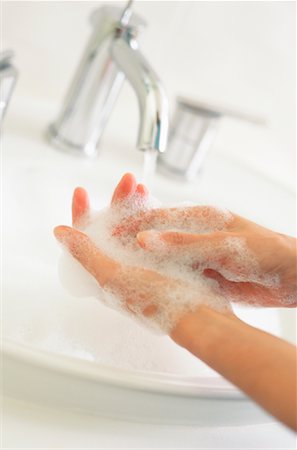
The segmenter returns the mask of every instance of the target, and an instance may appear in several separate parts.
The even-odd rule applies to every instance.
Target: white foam
[[[99,285],[77,262],[64,255],[60,265],[61,280],[77,296],[94,296],[108,306],[137,319],[141,323],[156,331],[170,332],[177,320],[185,313],[196,310],[199,304],[206,304],[217,310],[224,311],[230,309],[230,300],[235,300],[218,286],[217,282],[206,277],[203,273],[206,268],[217,270],[228,280],[236,282],[249,281],[274,286],[277,280],[262,277],[256,257],[248,250],[245,240],[237,237],[227,237],[219,242],[215,249],[205,242],[199,246],[189,246],[187,253],[184,248],[172,250],[160,241],[158,243],[158,251],[153,252],[142,249],[137,242],[136,235],[139,231],[154,228],[160,230],[167,230],[169,224],[176,230],[182,230],[186,232],[205,233],[224,230],[233,217],[229,211],[206,207],[197,211],[197,220],[193,220],[193,210],[187,207],[171,208],[164,217],[159,212],[160,204],[153,199],[135,195],[127,200],[95,213],[91,214],[89,222],[84,231],[103,253],[121,264],[115,280],[106,284],[102,290]],[[224,256],[226,248],[231,255],[235,270],[220,265],[220,258]],[[129,232],[122,231],[118,236],[113,234],[119,227],[129,227]],[[154,272],[153,280],[148,282],[146,269]],[[150,314],[148,314],[146,307],[150,307]]]
[[[123,268],[117,276],[117,284],[107,284],[103,290],[83,268],[68,255],[63,255],[60,262],[60,275],[62,283],[68,287],[74,295],[82,297],[96,296],[99,300],[108,306],[136,318],[143,324],[157,331],[169,332],[178,318],[187,312],[195,310],[199,304],[206,303],[219,310],[225,310],[229,308],[229,303],[218,290],[217,283],[208,279],[187,265],[183,264],[170,253],[153,253],[143,250],[136,241],[136,232],[153,226],[164,230],[168,225],[168,221],[175,224],[175,229],[183,229],[187,227],[188,231],[206,232],[215,229],[222,229],[224,224],[229,220],[230,213],[213,209],[209,215],[205,214],[201,223],[197,223],[195,228],[190,220],[187,207],[170,210],[170,217],[165,218],[159,217],[155,220],[144,221],[135,232],[124,233],[119,237],[112,236],[114,229],[119,224],[131,223],[140,216],[157,210],[159,203],[154,199],[135,195],[127,201],[92,214],[84,231],[92,240],[99,249],[108,256],[122,263]],[[152,270],[160,275],[159,282],[147,282],[143,269]],[[142,314],[147,306],[156,308],[154,313],[149,316]],[[135,268],[139,269],[139,274],[135,274]],[[218,220],[214,221],[215,212]],[[171,280],[169,285],[166,278]],[[131,300],[127,306],[127,299]]]

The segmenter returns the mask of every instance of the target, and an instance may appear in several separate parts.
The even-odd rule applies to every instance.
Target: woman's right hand
[[[141,247],[148,251],[160,253],[165,252],[179,258],[179,263],[187,265],[191,261],[192,267],[203,268],[204,275],[217,281],[224,295],[229,297],[234,301],[238,301],[266,306],[273,306],[294,307],[297,303],[297,265],[296,242],[294,238],[274,232],[230,212],[225,212],[210,206],[196,206],[181,208],[159,208],[142,211],[126,219],[114,228],[114,235],[118,237],[129,234],[135,237]],[[141,184],[137,184],[135,177],[131,174],[125,174],[112,195],[111,207],[119,202],[132,198],[135,193],[144,197],[148,196],[148,190]],[[88,219],[89,209],[88,195],[84,189],[78,188],[74,193],[72,209],[74,227],[83,230]],[[169,231],[173,229],[179,231]]]
[[[210,206],[197,206],[181,208],[160,208],[142,211],[135,215],[127,218],[114,229],[114,235],[120,238],[125,234],[134,235],[140,246],[147,251],[177,257],[180,263],[203,271],[204,275],[217,281],[223,294],[233,300],[263,306],[271,306],[294,307],[297,303],[297,264],[296,239],[285,235],[274,232],[233,213],[220,210]]]
[[[192,254],[192,260],[197,268],[202,267],[204,275],[217,281],[223,291],[231,300],[266,306],[294,307],[297,303],[297,268],[296,239],[274,232],[236,215],[232,215],[232,219],[223,230],[210,232],[205,234],[149,230],[138,233],[137,238],[140,245],[149,251],[160,252],[168,251],[177,252],[182,262],[184,254],[186,263],[188,253]],[[197,208],[195,208],[194,220],[197,220]]]

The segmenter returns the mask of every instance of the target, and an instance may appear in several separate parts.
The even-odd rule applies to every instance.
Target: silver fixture
[[[131,11],[131,0],[123,11],[113,6],[105,6],[95,11],[90,18],[94,29],[58,118],[49,128],[50,139],[57,147],[68,150],[72,149],[81,154],[92,156],[96,155],[98,151],[98,144],[107,121],[114,106],[125,78],[130,82],[138,98],[140,118],[137,147],[142,150],[155,149],[162,153],[166,147],[168,128],[168,102],[162,84],[148,62],[141,53],[136,38],[139,30],[144,24],[143,20]]]
[[[184,98],[178,97],[176,110],[169,138],[168,147],[164,154],[159,155],[158,162],[158,170],[165,174],[190,181],[194,179],[201,169],[207,153],[213,142],[218,130],[219,119],[225,116],[227,116],[246,121],[259,125],[265,124],[265,122],[261,117],[257,117],[244,113],[224,108],[218,107]]]
[[[2,123],[14,88],[17,77],[17,71],[13,65],[11,61],[14,55],[13,51],[8,50],[0,53],[0,127]]]

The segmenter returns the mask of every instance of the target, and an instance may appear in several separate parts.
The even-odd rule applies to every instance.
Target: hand
[[[238,216],[233,215],[233,220],[228,223],[224,230],[203,234],[176,232],[166,232],[160,233],[153,231],[142,232],[137,235],[137,239],[142,247],[156,251],[158,241],[162,244],[161,251],[168,249],[177,251],[179,255],[190,252],[194,259],[194,266],[203,268],[203,272],[206,276],[216,280],[225,294],[232,300],[268,306],[284,306],[291,307],[297,305],[296,280],[296,242],[293,238],[276,233]]]
[[[62,226],[55,228],[55,235],[58,240],[67,247],[70,252],[95,278],[101,287],[120,298],[122,308],[135,314],[139,317],[148,318],[160,328],[168,333],[172,327],[185,314],[185,303],[191,299],[195,305],[211,302],[213,294],[207,287],[203,292],[198,292],[189,284],[163,276],[154,271],[125,265],[108,257],[96,247],[88,237],[76,228],[83,229],[87,223],[90,211],[88,195],[84,189],[78,187],[74,193],[72,206],[73,228]],[[137,184],[133,175],[127,174],[121,180],[112,197],[111,207],[117,203],[129,200],[136,193],[142,196],[147,196],[147,191],[143,185]],[[229,303],[222,297],[221,306],[222,311],[230,311]],[[179,298],[174,309],[171,306],[172,295]]]
[[[295,385],[294,368],[296,364],[295,350],[292,345],[275,337],[247,325],[235,317],[226,301],[222,298],[223,312],[217,312],[207,306],[207,293],[195,292],[186,284],[163,276],[153,271],[126,266],[104,255],[85,234],[74,228],[60,226],[55,229],[56,238],[66,245],[75,258],[96,278],[99,284],[120,296],[123,308],[141,317],[149,318],[172,337],[175,342],[184,347],[245,392],[269,412],[291,427],[296,429],[296,410],[293,392]],[[130,223],[126,223],[126,228],[132,227],[133,233],[157,224],[161,216],[163,223],[173,225],[172,217],[178,227],[182,221],[188,230],[190,226],[209,228],[209,221],[204,220],[205,214],[212,215],[214,231],[209,230],[208,235],[165,232],[158,235],[156,240],[160,245],[160,239],[175,252],[189,246],[198,252],[200,247],[204,242],[214,246],[224,241],[224,235],[243,236],[251,240],[251,247],[256,253],[258,249],[254,239],[258,239],[258,245],[264,245],[260,252],[271,246],[264,241],[270,237],[275,245],[275,234],[234,215],[229,216],[228,220],[222,221],[222,216],[214,208],[198,207],[189,209],[186,215],[184,210],[155,210],[147,212],[140,212],[136,219],[131,218]],[[75,190],[73,201],[73,226],[83,228],[87,223],[90,210],[87,193],[81,187]],[[141,185],[137,185],[133,176],[127,174],[120,182],[113,195],[111,207],[119,201],[130,199],[136,191],[141,195],[146,196],[148,192]],[[178,294],[182,303],[184,294],[200,298],[202,303],[196,302],[196,310],[188,311],[171,309],[170,293]],[[156,235],[148,237],[151,231],[138,234],[138,239],[143,247],[150,249]],[[226,265],[238,275],[238,269],[231,260],[226,248],[226,259],[215,258],[222,266]],[[119,236],[125,231],[122,224],[113,232]],[[285,263],[290,248],[288,244],[289,250],[285,245],[283,258]],[[261,260],[265,268],[265,252]],[[273,256],[281,257],[281,253]]]
[[[161,253],[165,251],[178,258],[180,262],[203,271],[204,275],[217,281],[223,293],[234,301],[238,301],[266,306],[281,306],[292,307],[297,305],[297,274],[296,239],[274,232],[232,213],[227,214],[216,208],[207,206],[197,206],[195,207],[159,209],[141,212],[135,217],[129,217],[115,228],[114,234],[120,238],[126,234],[133,234],[137,239],[140,246],[148,251]],[[181,231],[163,231],[167,229],[177,229]]]

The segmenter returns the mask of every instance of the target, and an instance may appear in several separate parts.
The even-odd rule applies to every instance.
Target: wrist
[[[179,345],[183,347],[203,360],[208,359],[207,355],[213,351],[212,349],[218,347],[233,323],[240,320],[231,312],[221,313],[205,305],[200,305],[195,312],[189,313],[181,318],[170,333],[170,337]]]

